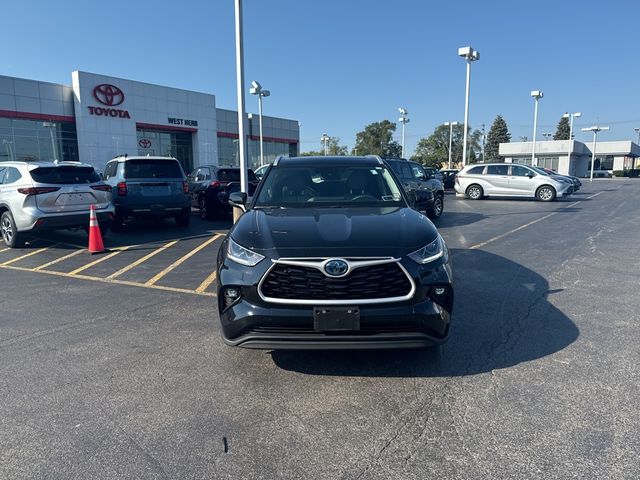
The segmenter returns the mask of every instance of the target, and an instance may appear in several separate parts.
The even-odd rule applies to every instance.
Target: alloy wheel
[[[3,216],[0,227],[2,236],[6,244],[11,244],[13,237],[13,229],[12,224],[8,216]]]

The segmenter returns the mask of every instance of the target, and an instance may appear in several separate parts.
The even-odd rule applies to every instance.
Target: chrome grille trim
[[[315,258],[312,260],[300,258],[283,258],[276,260],[271,260],[272,264],[263,275],[258,285],[258,294],[263,301],[277,304],[300,305],[312,305],[316,306],[329,305],[368,305],[390,303],[405,301],[411,299],[414,295],[416,291],[416,285],[411,276],[401,263],[399,258],[387,257],[376,257],[372,258],[366,257],[330,257],[328,258]],[[329,261],[334,259],[340,259],[344,260],[348,263],[349,269],[345,277],[354,270],[358,268],[390,263],[397,263],[398,266],[406,276],[411,286],[409,293],[406,295],[398,297],[378,298],[371,298],[340,300],[328,300],[304,299],[298,300],[269,297],[265,296],[262,292],[262,286],[265,280],[276,265],[287,265],[316,268],[329,278],[335,278],[326,275],[324,271],[324,265]]]

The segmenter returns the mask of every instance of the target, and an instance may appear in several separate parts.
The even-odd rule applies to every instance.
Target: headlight
[[[230,237],[227,247],[227,257],[239,264],[252,267],[256,265],[265,258],[264,256],[254,252],[238,244],[232,239]]]
[[[439,234],[434,241],[427,245],[412,253],[408,255],[412,260],[419,264],[425,264],[433,261],[443,256],[445,252],[445,246],[444,241]]]

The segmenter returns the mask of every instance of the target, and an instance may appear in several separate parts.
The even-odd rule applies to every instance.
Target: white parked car
[[[456,176],[454,187],[457,194],[476,201],[486,196],[513,197],[531,197],[543,201],[552,201],[558,197],[562,197],[573,193],[573,183],[566,181],[562,181],[547,174],[542,171],[537,171],[526,165],[503,163],[473,165],[475,164],[465,166]]]

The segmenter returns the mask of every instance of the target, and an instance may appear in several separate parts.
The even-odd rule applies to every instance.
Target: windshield
[[[532,166],[528,167],[531,168],[537,172],[538,173],[542,175],[549,176],[549,173],[547,172],[543,169],[539,167]]]
[[[307,207],[390,206],[404,206],[405,202],[396,183],[387,168],[382,166],[333,165],[329,166],[288,167],[274,168],[266,178],[254,206],[255,208],[268,207]]]

